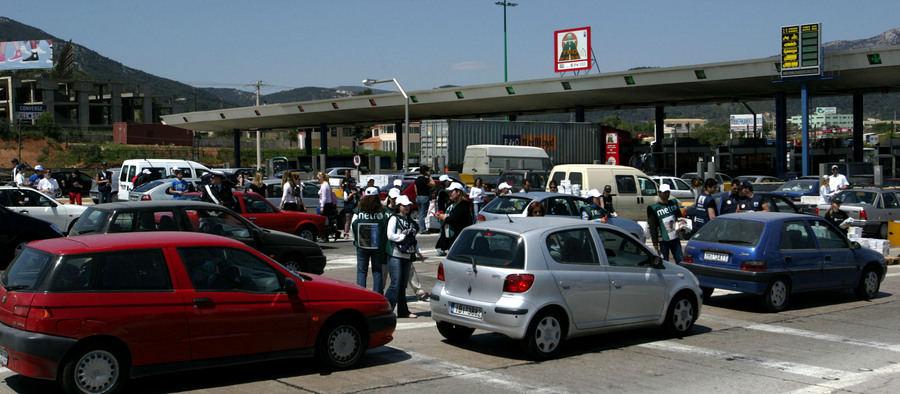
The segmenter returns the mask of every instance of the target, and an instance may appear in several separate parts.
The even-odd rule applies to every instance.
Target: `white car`
[[[670,196],[676,198],[680,201],[686,201],[690,202],[695,201],[698,195],[696,189],[692,188],[688,182],[680,178],[663,176],[653,176],[650,178],[660,186],[664,184],[669,185],[671,189]]]
[[[16,212],[45,220],[54,224],[65,234],[69,231],[87,207],[73,204],[62,204],[48,195],[34,189],[7,186],[0,188],[0,204]]]

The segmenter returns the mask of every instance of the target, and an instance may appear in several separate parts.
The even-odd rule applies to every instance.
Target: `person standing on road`
[[[475,179],[474,185],[470,189],[469,194],[469,198],[473,204],[474,208],[473,214],[477,216],[481,209],[484,202],[484,191],[482,178],[479,177]]]
[[[819,204],[827,204],[831,201],[834,196],[830,189],[830,176],[824,176],[822,180],[821,185],[819,191],[820,197]]]
[[[617,215],[613,206],[613,198],[611,194],[611,185],[605,185],[600,201],[600,207],[604,209],[610,216],[616,217]]]
[[[670,185],[663,184],[659,188],[657,202],[647,207],[648,228],[652,242],[654,248],[662,259],[667,260],[669,253],[677,264],[683,257],[680,241],[677,235],[677,220],[682,217],[681,212],[676,199],[670,197]]]
[[[59,185],[56,179],[51,177],[51,171],[48,167],[47,169],[43,169],[43,177],[38,182],[37,186],[37,190],[45,193],[52,197],[55,197],[55,193],[59,190]]]
[[[350,237],[352,219],[355,213],[355,210],[361,200],[361,192],[357,186],[355,179],[351,178],[344,183],[345,186],[343,190],[345,219],[344,226],[344,238],[346,239]]]
[[[436,215],[444,224],[436,246],[437,250],[448,251],[461,231],[466,227],[472,224],[472,213],[471,204],[465,196],[463,186],[459,183],[454,182],[446,189],[449,194],[449,199],[451,204],[447,207],[447,212]]]
[[[19,163],[19,162],[18,158],[12,158],[11,162],[13,166],[12,171],[12,176],[13,182],[16,182],[17,175],[18,175],[24,170],[25,166],[24,164]]]
[[[417,274],[414,264],[411,264],[409,269],[408,278],[408,285],[416,295],[418,299],[423,300],[427,299],[428,294],[422,287]],[[396,202],[396,199],[401,196],[401,192],[398,187],[394,187],[389,190],[388,196],[385,200],[385,212],[389,215],[399,213],[399,207]],[[388,275],[387,268],[384,268],[382,278],[382,289],[383,287]],[[385,252],[388,256],[391,252],[390,247]],[[382,263],[387,264],[386,258]]]
[[[291,211],[298,211],[298,205],[295,188],[299,186],[295,186],[290,175],[288,174],[283,174],[281,186],[282,188],[282,197],[279,206],[282,210]]]
[[[72,204],[82,205],[82,197],[84,185],[82,183],[80,170],[75,169],[69,177],[65,180],[68,191],[69,203]]]
[[[384,253],[387,243],[387,220],[389,216],[380,203],[376,188],[373,192],[367,189],[359,200],[359,205],[352,210],[353,215],[349,222],[353,233],[354,245],[357,249],[357,273],[356,284],[365,288],[368,274],[368,269],[371,264],[373,281],[373,291],[382,294],[384,285],[383,274],[383,263],[385,259]]]
[[[769,212],[770,210],[767,202],[759,195],[755,195],[752,184],[746,180],[742,185],[741,191],[741,195],[744,199],[739,206],[738,212],[756,211]]]
[[[248,186],[248,190],[255,193],[259,194],[263,196],[263,198],[268,198],[267,188],[263,182],[263,176],[261,172],[256,172],[252,181]]]
[[[839,173],[839,166],[834,164],[831,168],[832,175],[831,175],[829,180],[830,192],[835,195],[838,191],[846,189],[850,186],[848,180],[844,175]]]
[[[583,220],[598,222],[604,222],[604,220],[607,216],[607,211],[601,207],[602,195],[597,189],[590,189],[587,194],[589,200],[589,204],[581,208],[581,216]]]
[[[717,188],[717,181],[713,178],[707,178],[703,184],[703,191],[697,199],[695,203],[696,212],[692,222],[692,231],[696,232],[698,230],[708,222],[717,216],[717,213],[715,201],[712,195]]]
[[[27,187],[27,181],[24,172],[24,168],[22,164],[18,164],[18,160],[13,158],[13,164],[17,166],[13,168],[14,173],[13,180],[14,186],[23,187]]]
[[[224,173],[217,171],[210,172],[209,183],[202,188],[201,201],[209,202],[215,204],[234,210],[236,202],[232,192],[231,183],[224,181]]]
[[[179,200],[183,197],[184,193],[188,192],[189,188],[188,182],[183,179],[183,171],[179,169],[174,170],[175,175],[175,179],[173,179],[167,192],[172,195],[174,200]]]
[[[415,221],[409,215],[412,203],[406,196],[401,195],[395,200],[400,211],[389,218],[387,226],[387,237],[391,241],[392,249],[388,262],[388,268],[391,280],[385,295],[391,306],[392,310],[396,305],[398,318],[417,318],[417,315],[410,313],[406,301],[406,288],[410,267],[414,258],[418,257],[419,261],[424,261],[424,257],[419,249],[415,238],[418,232]]]
[[[28,179],[28,187],[38,188],[38,184],[43,178],[44,168],[40,165],[38,165],[33,168],[34,172]]]
[[[426,166],[421,166],[419,170],[420,175],[415,179],[416,203],[419,208],[418,223],[420,231],[426,231],[425,220],[429,210],[429,204],[431,200],[431,189],[436,186],[433,179],[430,175],[430,169]]]
[[[741,181],[737,179],[733,179],[731,183],[731,188],[729,192],[720,193],[718,200],[718,209],[719,215],[722,215],[737,212],[742,199],[741,194]]]
[[[842,226],[843,222],[849,218],[848,213],[840,209],[842,202],[839,198],[835,198],[830,201],[830,209],[825,213],[824,218],[829,221],[842,230],[846,233],[849,232],[849,226]]]
[[[101,162],[101,170],[96,174],[95,178],[98,188],[98,201],[100,204],[112,202],[111,196],[113,177],[113,173],[108,170],[108,165],[106,161]]]

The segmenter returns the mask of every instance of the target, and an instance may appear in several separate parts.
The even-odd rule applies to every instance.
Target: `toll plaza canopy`
[[[765,58],[675,67],[638,69],[621,72],[612,72],[406,92],[410,97],[410,120],[449,118],[470,118],[615,109],[661,107],[744,101],[771,100],[780,92],[790,99],[800,96],[802,78],[781,78],[779,56]],[[183,113],[163,116],[163,123],[192,130],[217,131],[303,127],[341,124],[403,122],[405,99],[399,92],[343,98]],[[805,79],[811,96],[824,96],[900,92],[900,45],[857,50],[831,51],[824,54],[824,76],[819,79]],[[402,76],[395,76],[402,82]]]

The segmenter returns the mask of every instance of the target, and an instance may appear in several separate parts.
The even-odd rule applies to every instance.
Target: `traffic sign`
[[[358,155],[354,155],[353,160],[353,164],[358,168],[361,164],[361,156],[357,154]]]
[[[47,110],[46,105],[16,105],[16,120],[33,120],[37,119],[41,114]]]
[[[796,77],[816,75],[821,75],[822,71],[821,62],[821,46],[820,23],[798,25],[781,27],[781,77]]]

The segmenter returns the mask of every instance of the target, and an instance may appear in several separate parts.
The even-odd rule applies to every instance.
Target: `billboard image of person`
[[[46,39],[44,40],[12,41],[6,42],[0,42],[0,71],[8,70],[53,68],[52,53],[52,40]]]

